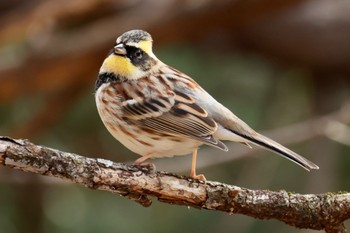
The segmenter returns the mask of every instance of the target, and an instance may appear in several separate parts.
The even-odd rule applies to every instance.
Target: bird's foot
[[[150,171],[155,171],[156,169],[156,168],[155,164],[150,162],[136,163],[134,161],[133,165],[136,166],[143,168],[145,168]]]
[[[204,175],[202,174],[200,174],[198,175],[195,174],[190,176],[194,179],[196,179],[202,181],[203,181],[205,184],[207,180],[206,179]]]
[[[152,155],[150,154],[146,154],[148,155],[145,155],[139,158],[133,162],[134,167],[135,166],[138,166],[143,167],[150,171],[155,171],[156,169],[156,168],[155,164],[148,162],[146,162],[144,161],[152,157]]]

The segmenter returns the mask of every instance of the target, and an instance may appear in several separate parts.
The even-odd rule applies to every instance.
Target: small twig
[[[200,209],[219,210],[231,214],[238,213],[261,219],[276,219],[299,228],[306,228],[319,230],[324,229],[328,232],[346,232],[342,222],[350,217],[350,193],[342,193],[310,194],[306,195],[291,193],[284,191],[275,192],[267,190],[253,190],[215,182],[204,182],[165,172],[151,170],[151,167],[144,167],[130,166],[101,159],[94,159],[33,144],[26,140],[18,140],[0,136],[0,164],[20,170],[68,180],[92,189],[98,189],[117,193],[141,204],[146,207],[151,205],[151,201],[147,196],[155,196],[160,201],[173,204],[192,206]]]

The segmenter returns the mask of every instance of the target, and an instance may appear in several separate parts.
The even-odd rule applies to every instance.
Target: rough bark
[[[0,136],[0,164],[20,170],[68,180],[89,188],[108,191],[122,195],[146,207],[151,206],[151,201],[147,196],[155,196],[160,201],[172,204],[185,205],[203,209],[224,211],[230,214],[239,213],[259,219],[276,219],[298,228],[306,228],[331,232],[347,232],[342,222],[350,217],[350,193],[300,194],[287,192],[283,190],[278,192],[266,190],[253,190],[211,181],[205,182],[178,175],[160,171],[155,171],[151,166],[147,167],[130,166],[101,159],[87,158],[76,154],[64,152],[42,146],[36,145],[26,140],[17,140],[7,137]]]

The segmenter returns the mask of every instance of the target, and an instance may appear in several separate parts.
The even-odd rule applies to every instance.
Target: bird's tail
[[[253,135],[247,135],[232,131],[234,132],[234,133],[250,142],[259,146],[270,150],[273,152],[283,156],[286,158],[299,165],[308,171],[312,169],[319,169],[319,167],[315,164],[296,153],[276,142],[271,139],[260,134],[256,133]]]

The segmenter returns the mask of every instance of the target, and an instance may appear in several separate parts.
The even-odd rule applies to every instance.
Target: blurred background
[[[139,158],[123,147],[107,132],[98,116],[94,99],[94,85],[100,65],[120,34],[131,29],[145,29],[153,35],[155,54],[164,62],[190,75],[217,99],[253,127],[300,153],[320,166],[320,170],[309,173],[292,163],[272,153],[232,143],[228,153],[204,147],[199,151],[198,172],[206,175],[207,179],[254,189],[286,190],[301,193],[317,193],[349,190],[350,138],[350,2],[346,0],[232,0],[118,0],[0,0],[0,135],[29,139],[35,143],[91,157],[99,157],[119,162],[129,162]],[[172,206],[155,201],[151,208],[144,208],[124,198],[106,192],[90,190],[58,180],[25,173],[0,167],[0,233],[121,232],[248,232],[315,232],[296,229],[274,220],[262,221],[239,215],[230,216],[225,213],[195,209],[184,206]],[[158,170],[172,171],[181,174],[188,174],[190,169],[190,156],[178,158],[154,160]]]

